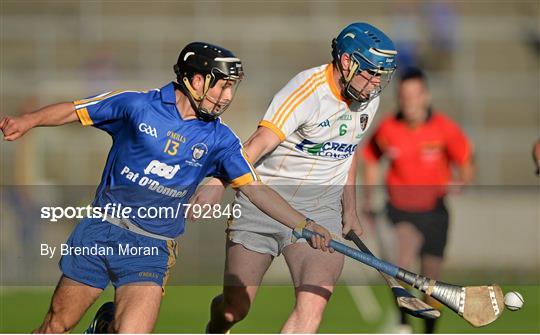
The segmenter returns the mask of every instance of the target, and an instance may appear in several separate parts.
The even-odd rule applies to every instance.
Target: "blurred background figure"
[[[398,56],[398,68],[420,67],[438,71],[447,71],[451,69],[457,47],[456,32],[459,21],[454,3],[446,1],[437,1],[433,2],[397,2],[392,8],[392,36],[399,51]]]
[[[538,139],[535,143],[533,147],[533,158],[536,168],[536,175],[540,175],[540,139]]]
[[[397,58],[399,68],[405,68],[413,66],[419,66],[420,58],[420,41],[418,37],[421,36],[421,26],[416,13],[418,12],[419,7],[418,3],[412,2],[398,2],[394,8],[392,16],[392,37],[395,42],[396,46],[399,51]]]
[[[37,157],[35,142],[35,138],[25,138],[19,143],[18,150],[15,151],[9,167],[13,175],[14,184],[4,187],[3,197],[6,205],[5,211],[5,215],[16,221],[13,231],[15,238],[2,242],[2,252],[15,252],[20,256],[17,258],[5,258],[4,262],[9,271],[4,278],[18,278],[29,273],[28,269],[34,270],[37,266],[36,258],[32,257],[35,252],[35,248],[29,248],[24,246],[34,246],[38,245],[42,232],[41,230],[42,226],[35,214],[38,212],[39,204],[34,196],[35,190],[26,185],[35,185],[37,181],[37,177],[33,172]],[[35,109],[38,104],[38,98],[34,95],[29,95],[16,109],[18,116],[27,113]],[[21,259],[24,259],[26,267],[17,266]]]
[[[90,94],[96,94],[116,88],[118,80],[123,74],[120,69],[120,65],[110,47],[106,45],[99,45],[93,52],[88,54],[81,67],[82,69],[81,73],[86,82],[87,87],[87,91]]]
[[[424,66],[430,69],[444,70],[448,70],[452,64],[451,64],[456,45],[455,36],[455,31],[457,28],[458,17],[456,15],[453,2],[447,1],[429,1],[424,3],[424,10],[427,23],[426,31],[428,34],[428,44],[425,49],[426,53],[424,60]]]
[[[379,169],[379,160],[383,157],[387,158],[390,164],[386,178],[388,200],[387,205],[387,216],[395,228],[397,249],[396,261],[399,267],[412,268],[416,259],[420,256],[422,274],[434,279],[439,279],[447,237],[449,216],[444,200],[449,184],[469,184],[473,178],[472,150],[468,139],[456,123],[442,113],[432,108],[425,75],[418,68],[409,68],[402,73],[399,83],[397,112],[383,120],[364,149],[363,156],[365,164],[364,175],[364,184],[369,186],[377,184]],[[364,187],[364,209],[369,216],[371,212],[372,187]],[[425,333],[433,333],[436,320],[426,320]],[[411,330],[407,323],[406,315],[401,311],[401,331]],[[440,307],[435,300],[429,298],[427,302],[436,307]],[[457,177],[452,177],[451,164],[456,167]]]

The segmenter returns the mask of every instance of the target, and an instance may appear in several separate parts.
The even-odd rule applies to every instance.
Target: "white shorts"
[[[229,218],[227,231],[228,237],[232,242],[241,244],[248,249],[254,251],[275,256],[279,256],[284,248],[292,243],[292,229],[271,218],[260,210],[254,205],[240,192],[238,191],[234,204],[239,204],[241,213],[240,218]],[[328,229],[330,233],[336,237],[341,237],[342,231],[342,219],[341,206],[334,208],[327,206],[323,208],[317,209],[310,208],[301,204],[291,204],[291,206],[320,225]],[[296,242],[306,242],[303,238]]]

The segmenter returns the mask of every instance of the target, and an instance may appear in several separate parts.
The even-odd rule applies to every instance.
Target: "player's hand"
[[[452,180],[454,181],[449,182],[447,190],[449,194],[454,195],[459,195],[463,193],[463,190],[465,186],[465,183],[461,181],[457,180]]]
[[[15,140],[24,135],[28,130],[32,128],[32,124],[31,119],[27,116],[21,116],[19,117],[4,117],[0,122],[0,129],[3,133],[4,137],[4,140],[11,141]]]
[[[185,217],[189,220],[195,221],[199,218],[195,215],[192,209],[195,204],[202,206],[208,204],[212,206],[216,204],[220,204],[221,200],[226,188],[222,181],[216,178],[212,178],[205,184],[201,186],[191,198],[189,202],[191,205],[188,210]]]
[[[357,214],[356,212],[352,212],[348,213],[343,213],[342,224],[343,222],[343,228],[342,233],[344,238],[350,231],[352,231],[359,237],[363,234],[364,230],[361,224]]]
[[[334,251],[333,249],[328,247],[329,242],[332,238],[330,232],[325,228],[319,225],[313,221],[308,221],[305,228],[314,232],[315,233],[309,242],[311,246],[315,249],[320,249],[325,252],[329,251],[329,252],[333,253]]]

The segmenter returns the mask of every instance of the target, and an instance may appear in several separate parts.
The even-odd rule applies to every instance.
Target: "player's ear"
[[[345,53],[340,57],[340,59],[341,65],[343,70],[345,71],[349,69],[350,63],[350,58],[349,54]]]
[[[204,84],[204,79],[202,75],[197,73],[198,74],[194,74],[192,79],[191,82],[192,87],[197,91],[198,91],[203,88]]]

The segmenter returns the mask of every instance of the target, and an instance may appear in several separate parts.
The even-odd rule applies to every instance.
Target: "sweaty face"
[[[406,121],[415,123],[423,121],[426,118],[429,104],[429,94],[423,81],[419,79],[410,79],[400,83],[398,94],[398,102],[401,110]]]
[[[394,69],[385,69],[384,71],[376,68],[371,69],[367,68],[358,71],[358,67],[361,65],[357,55],[352,57],[346,53],[341,56],[341,66],[344,70],[343,74],[346,81],[345,90],[348,97],[353,99],[362,103],[370,100],[379,95],[384,88],[390,81]],[[349,71],[355,71],[355,73],[349,81],[351,72]]]
[[[362,71],[351,79],[351,85],[354,90],[358,92],[359,96],[363,99],[369,99],[370,95],[375,92],[379,88],[381,84],[381,80],[379,75],[376,75],[365,70]]]
[[[225,111],[232,101],[237,87],[240,81],[220,79],[214,86],[209,89],[202,103],[201,107],[208,111],[212,114],[219,115]]]
[[[201,75],[195,74],[192,85],[199,96],[202,96],[202,100],[199,101],[199,109],[206,114],[209,114],[216,117],[220,115],[228,108],[234,97],[235,92],[241,80],[223,79],[219,79],[213,87],[209,87],[205,95],[204,90],[204,80]]]

